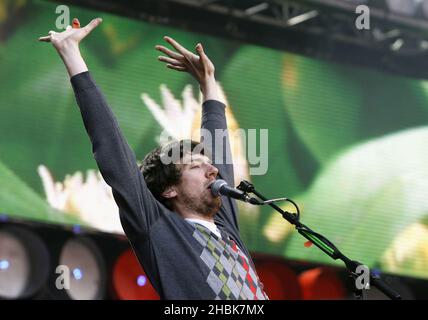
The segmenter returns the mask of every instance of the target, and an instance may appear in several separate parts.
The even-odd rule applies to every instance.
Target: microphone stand
[[[294,225],[299,233],[320,249],[334,260],[339,260],[343,261],[351,277],[356,280],[359,275],[356,270],[360,266],[364,266],[362,263],[348,258],[332,243],[326,238],[320,234],[315,232],[304,224],[300,222],[300,214],[298,206],[291,199],[281,198],[290,202],[297,208],[297,214],[291,213],[283,210],[254,189],[254,185],[247,181],[243,180],[236,189],[238,189],[246,193],[253,193],[260,199],[268,203],[261,202],[256,199],[251,198],[249,202],[255,205],[262,205],[267,204],[280,213],[285,220]],[[402,300],[401,296],[382,280],[379,275],[373,274],[370,270],[370,285],[374,286],[392,300]],[[363,291],[355,286],[354,293],[356,299],[363,299]]]

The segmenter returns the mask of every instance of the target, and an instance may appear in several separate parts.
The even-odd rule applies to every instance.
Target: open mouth
[[[208,184],[207,189],[211,189],[212,184],[217,180],[214,180],[212,181]]]

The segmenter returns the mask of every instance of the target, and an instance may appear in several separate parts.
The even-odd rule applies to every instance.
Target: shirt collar
[[[222,238],[219,230],[215,223],[210,222],[205,220],[193,218],[187,218],[184,220],[191,222],[199,224],[207,228],[219,238]]]

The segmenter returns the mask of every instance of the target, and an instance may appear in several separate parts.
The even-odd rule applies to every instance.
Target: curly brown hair
[[[187,139],[178,141],[174,141],[164,146],[158,147],[156,148],[146,155],[139,167],[144,177],[146,183],[149,189],[156,199],[170,209],[172,209],[169,200],[161,195],[169,187],[178,184],[180,180],[182,172],[182,166],[172,161],[166,163],[163,159],[164,156],[172,157],[174,150],[179,150],[179,160],[182,160],[186,154],[195,152],[204,155],[207,153],[204,148],[200,148],[201,144],[195,141]]]

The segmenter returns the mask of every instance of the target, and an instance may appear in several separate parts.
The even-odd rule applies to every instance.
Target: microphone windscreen
[[[218,196],[220,195],[220,189],[225,185],[227,185],[227,182],[221,179],[216,180],[212,185],[211,183],[211,191],[213,195],[217,197]]]

